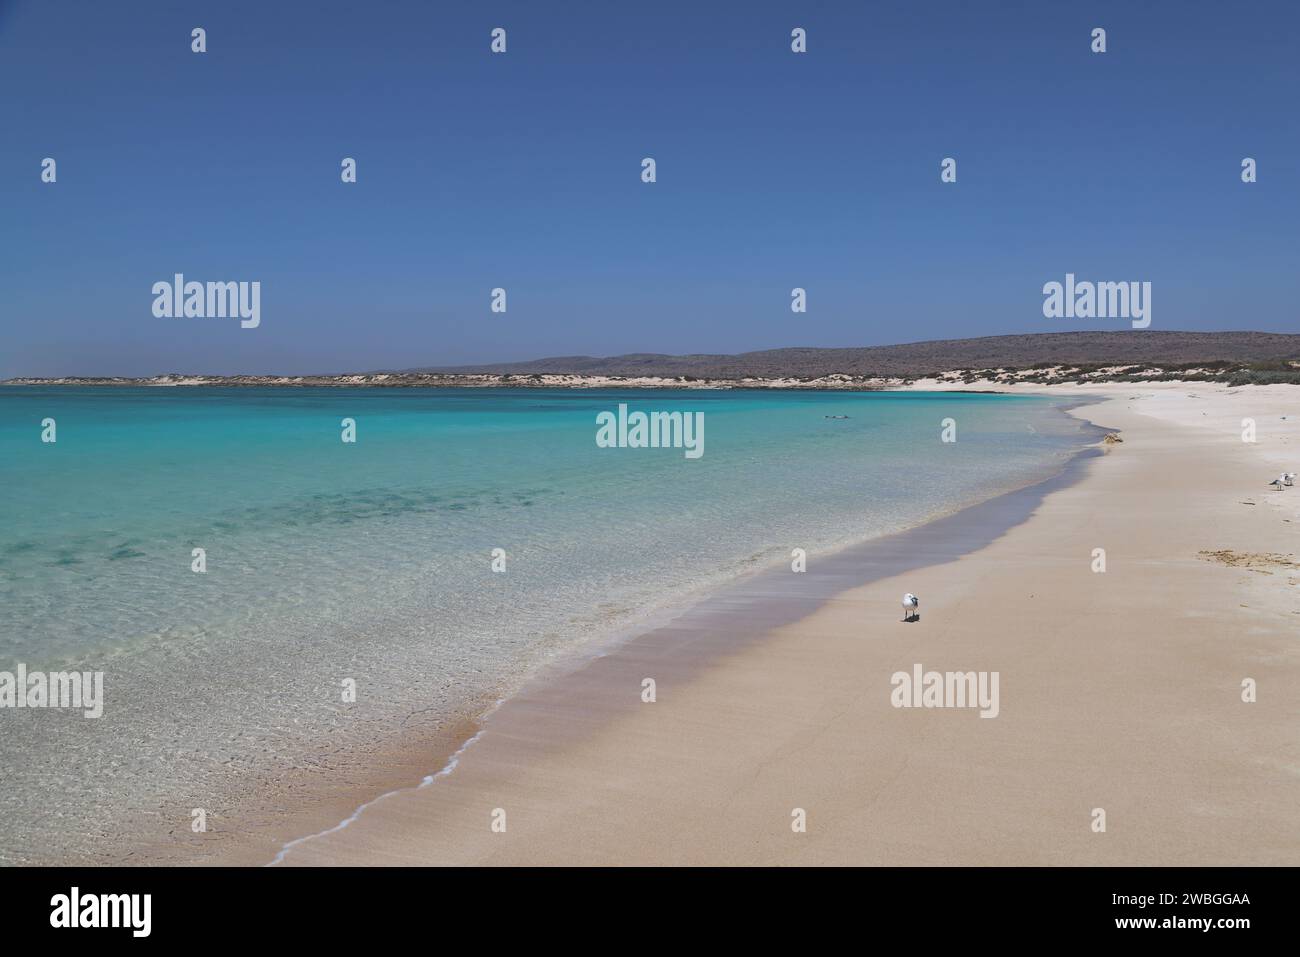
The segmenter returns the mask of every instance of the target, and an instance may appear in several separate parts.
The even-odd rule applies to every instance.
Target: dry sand
[[[706,610],[629,643],[565,676],[539,681],[498,709],[452,771],[429,786],[392,793],[339,831],[297,843],[284,864],[672,864],[1131,865],[1300,864],[1300,486],[1275,493],[1265,483],[1300,460],[1300,389],[1285,386],[1236,388],[1199,384],[1073,386],[1061,391],[1110,396],[1077,414],[1122,433],[1123,441],[1087,462],[1085,479],[1050,492],[1026,522],[953,561],[934,532],[913,538],[912,570],[874,581],[822,579],[830,599],[810,602],[811,585],[784,602],[722,595]],[[891,675],[920,663],[929,671],[998,671],[1000,713],[991,721],[968,709],[902,709],[891,706]],[[920,621],[904,625],[899,598],[909,590],[922,598]],[[643,677],[657,679],[657,701],[641,702]],[[1240,440],[1245,417],[1256,420],[1258,442]],[[1246,677],[1258,684],[1258,702],[1241,700]],[[806,811],[806,834],[791,829],[795,808]],[[1106,549],[1106,572],[1091,570],[1096,547]],[[821,556],[811,555],[808,575],[786,577],[815,581]],[[1106,832],[1092,830],[1096,808],[1106,811]],[[505,812],[504,834],[491,828],[497,808]]]

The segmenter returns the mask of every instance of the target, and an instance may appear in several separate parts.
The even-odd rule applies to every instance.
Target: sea
[[[510,693],[538,669],[635,630],[637,622],[683,608],[745,574],[894,533],[1052,476],[1095,435],[1057,398],[1005,394],[768,390],[499,389],[11,386],[0,391],[0,672],[103,672],[102,716],[89,719],[78,709],[0,707],[0,863],[72,861],[187,825],[166,808],[222,806],[241,790],[296,768],[330,773],[332,753],[371,747],[412,719],[450,722]],[[702,413],[704,454],[688,456],[684,448],[601,447],[597,417],[626,411]]]

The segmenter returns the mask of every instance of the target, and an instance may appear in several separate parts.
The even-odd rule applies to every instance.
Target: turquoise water
[[[51,803],[73,812],[149,822],[164,794],[217,805],[251,781],[319,761],[323,739],[338,747],[370,741],[414,714],[441,721],[509,690],[540,664],[755,567],[901,529],[1052,474],[1085,440],[1080,426],[1043,397],[956,394],[800,392],[0,387],[0,667],[104,670],[105,714],[95,721],[52,710],[0,713],[15,731],[0,738],[0,765],[10,768],[0,860],[25,860],[43,833]],[[598,448],[595,417],[622,402],[637,410],[704,412],[705,454],[688,460],[681,449]],[[940,442],[941,419],[956,419],[957,442]],[[56,419],[57,443],[41,443],[41,421]],[[354,445],[339,439],[344,416],[358,423]],[[357,681],[357,703],[341,702],[342,679]],[[207,573],[191,571],[193,548],[206,549]],[[496,548],[506,551],[504,574],[491,569]]]

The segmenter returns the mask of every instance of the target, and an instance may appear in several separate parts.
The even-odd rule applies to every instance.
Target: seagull
[[[1269,487],[1273,487],[1277,490],[1281,490],[1285,485],[1289,484],[1287,478],[1287,474],[1283,473],[1271,482],[1269,483]]]
[[[1297,475],[1295,472],[1288,472],[1283,474],[1284,484],[1287,486],[1292,486]]]
[[[911,593],[908,593],[903,596],[902,603],[905,614],[904,621],[911,620],[914,615],[919,619],[919,599]]]

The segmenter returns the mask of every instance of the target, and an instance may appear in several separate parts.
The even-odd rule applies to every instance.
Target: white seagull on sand
[[[1297,472],[1288,472],[1283,474],[1284,484],[1287,486],[1292,486],[1297,475]]]
[[[902,603],[905,614],[904,621],[910,620],[914,615],[919,619],[919,599],[911,593],[908,593],[903,596]]]
[[[1273,487],[1277,490],[1281,490],[1285,485],[1289,484],[1287,478],[1287,474],[1283,473],[1269,483],[1269,487]]]

